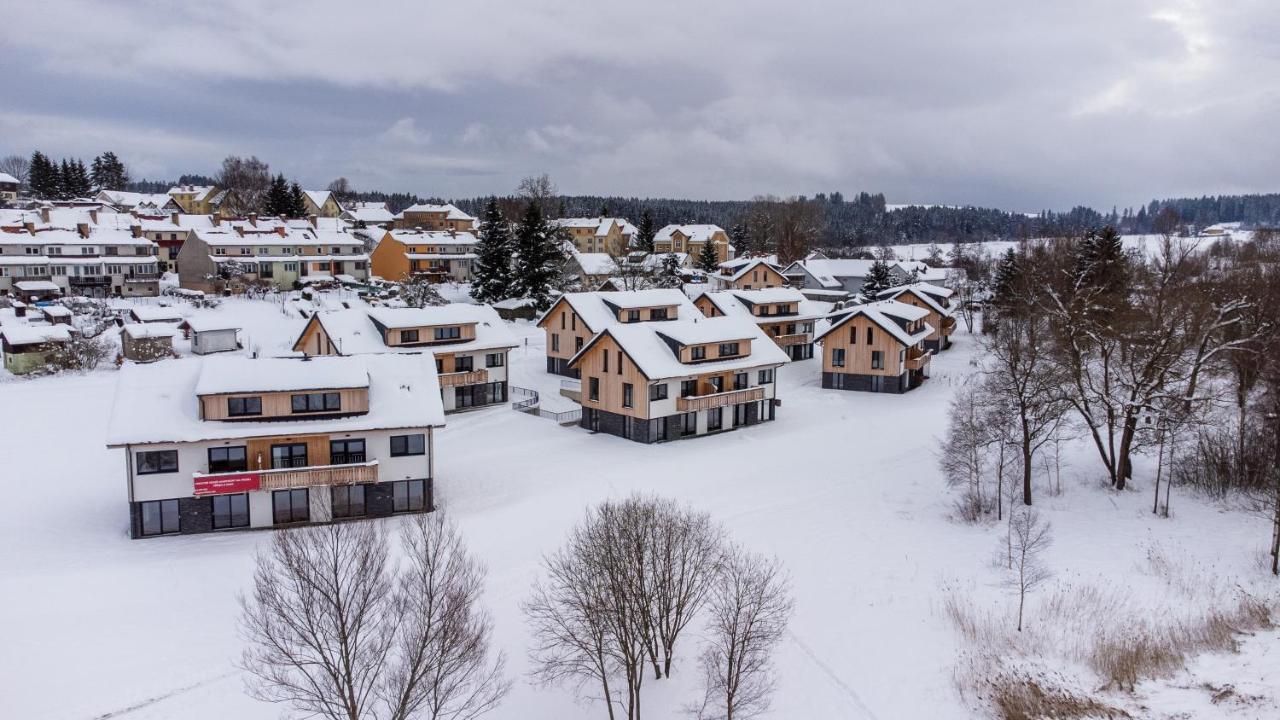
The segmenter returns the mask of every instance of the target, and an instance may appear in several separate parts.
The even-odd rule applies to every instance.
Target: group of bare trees
[[[651,672],[655,680],[670,676],[678,665],[678,642],[691,622],[709,615],[708,640],[700,659],[706,695],[697,715],[705,718],[748,719],[768,706],[772,677],[770,660],[792,610],[787,581],[777,562],[750,554],[726,542],[724,531],[707,516],[664,499],[639,496],[598,505],[571,533],[564,547],[544,559],[546,577],[538,583],[524,608],[536,641],[531,653],[533,679],[545,685],[569,685],[585,697],[604,701],[609,718],[640,719],[644,678]]]

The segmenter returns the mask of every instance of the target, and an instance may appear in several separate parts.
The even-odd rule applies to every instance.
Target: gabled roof
[[[431,244],[442,245],[474,245],[479,243],[478,238],[470,232],[464,231],[459,232],[441,231],[424,231],[398,229],[388,231],[388,235],[382,235],[384,239],[388,237],[403,245]]]
[[[608,275],[617,271],[617,267],[612,257],[607,253],[582,253],[573,248],[570,252],[585,275]]]
[[[725,315],[748,318],[758,323],[770,323],[815,320],[827,314],[817,304],[809,300],[799,291],[792,288],[769,288],[757,290],[730,290],[715,292],[704,292],[695,298],[694,303],[704,297]],[[782,315],[756,316],[751,309],[755,304],[792,303],[798,312],[794,315]]]
[[[492,307],[454,303],[450,305],[421,308],[360,308],[318,312],[311,317],[293,347],[300,352],[300,344],[313,323],[318,323],[341,355],[353,355],[383,353],[450,353],[516,347],[520,344],[515,336]],[[469,341],[437,345],[387,346],[377,323],[388,329],[399,329],[457,324],[474,324],[476,337]]]
[[[789,357],[753,323],[737,318],[724,317],[649,323],[616,324],[595,335],[568,363],[571,368],[603,337],[610,336],[648,380],[657,380],[780,365],[790,362]],[[687,364],[680,362],[677,352],[680,345],[741,341],[751,340],[751,353],[731,359]]]
[[[474,221],[478,219],[466,213],[452,204],[447,203],[445,204],[416,204],[406,208],[395,216],[397,218],[403,218],[405,213],[445,213],[446,219],[453,220],[469,220]]]
[[[140,305],[131,308],[130,313],[141,322],[178,322],[184,319],[181,313],[177,308],[162,306]]]
[[[321,191],[307,190],[302,191],[317,208],[322,208],[332,195],[331,191],[325,190]]]
[[[655,241],[669,241],[677,230],[689,238],[689,242],[700,243],[705,242],[718,232],[724,232],[722,228],[713,224],[688,224],[682,225],[673,224],[662,227],[655,235]]]
[[[924,322],[923,329],[914,335],[907,332],[894,319],[899,319],[909,322],[923,319],[929,312],[925,309],[892,300],[884,300],[871,303],[853,306],[831,314],[832,321],[829,327],[815,337],[815,341],[820,340],[855,317],[863,316],[886,331],[900,343],[908,347],[913,346],[924,340],[935,328]]]
[[[781,271],[774,263],[770,262],[765,258],[749,258],[746,261],[727,268],[722,263],[721,268],[720,276],[729,280],[734,281],[739,280],[752,270],[763,266],[780,273]],[[727,270],[732,274],[725,274]]]
[[[632,309],[654,307],[677,307],[677,317],[681,320],[702,315],[681,289],[647,289],[645,290],[566,293],[540,316],[534,324],[540,326],[562,302],[567,302],[590,332],[597,333],[609,326],[620,322],[610,306],[620,309]]]
[[[910,292],[928,305],[936,312],[945,317],[951,315],[952,311],[939,302],[938,298],[946,299],[952,297],[953,291],[947,288],[927,283],[913,283],[913,284],[889,288],[878,293],[877,298],[893,300],[905,293]]]

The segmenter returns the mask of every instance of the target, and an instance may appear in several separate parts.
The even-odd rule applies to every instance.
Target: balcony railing
[[[777,345],[783,347],[802,344],[805,344],[811,341],[808,334],[802,333],[796,333],[794,334],[786,334],[774,336],[773,339]]]
[[[914,357],[909,357],[904,360],[904,367],[908,370],[920,370],[929,364],[932,355],[927,353]]]
[[[706,395],[682,397],[677,398],[677,410],[681,412],[690,412],[711,409],[764,399],[765,391],[763,387],[758,386],[744,389],[728,391]]]
[[[356,464],[317,466],[223,473],[194,473],[193,478],[199,486],[200,481],[216,481],[222,477],[238,480],[250,479],[256,476],[259,490],[266,491],[308,487],[378,482],[378,462],[375,460]],[[242,486],[234,490],[242,492],[247,488]]]
[[[438,375],[440,387],[453,387],[480,384],[488,382],[488,375],[487,370],[483,369],[463,372],[446,373]]]
[[[944,335],[949,335],[954,333],[957,324],[954,316],[943,318],[941,324],[941,333]]]
[[[125,277],[125,282],[143,282],[160,280],[161,275],[158,273],[135,273]]]

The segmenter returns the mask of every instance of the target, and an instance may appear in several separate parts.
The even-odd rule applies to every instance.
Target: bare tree
[[[802,197],[794,197],[774,205],[774,221],[771,225],[776,234],[776,250],[779,262],[785,265],[805,257],[810,249],[816,242],[821,232],[823,219],[821,208],[814,202]]]
[[[554,210],[550,202],[558,197],[558,189],[547,172],[542,174],[523,178],[517,186],[517,195],[527,201],[536,203],[544,216],[549,216]]]
[[[224,160],[215,181],[219,187],[230,192],[228,197],[233,206],[233,210],[240,213],[262,212],[272,180],[268,164],[254,156],[247,158],[228,156]]]
[[[30,159],[16,154],[6,156],[0,159],[0,172],[7,173],[16,179],[21,187],[25,187],[30,168]]]
[[[69,341],[55,344],[48,356],[48,368],[54,372],[70,370],[79,370],[92,371],[112,353],[112,345],[103,335],[91,336],[78,332],[73,332]]]
[[[490,661],[491,623],[478,604],[484,573],[466,554],[456,530],[438,514],[416,519],[403,528],[404,567],[391,567],[387,540],[375,522],[349,522],[276,532],[270,547],[258,554],[252,594],[241,598],[241,631],[248,644],[241,663],[250,674],[249,691],[257,699],[288,704],[301,713],[337,720],[408,720],[412,718],[455,720],[475,718],[493,708],[507,691],[507,682],[502,679],[503,656]]]
[[[346,177],[339,177],[327,185],[327,190],[333,194],[335,201],[341,204],[347,202],[353,195],[354,191]]]
[[[788,581],[778,560],[755,555],[734,547],[726,552],[710,602],[709,641],[701,657],[704,676],[704,699],[696,714],[699,720],[748,720],[768,710],[774,688],[773,656],[775,648],[784,636],[793,607]]]
[[[1019,600],[1017,620],[1017,631],[1022,632],[1026,595],[1051,577],[1051,573],[1044,563],[1041,554],[1052,544],[1051,527],[1047,521],[1043,521],[1036,510],[1026,507],[1011,515],[1006,544],[1012,547],[1012,574],[1005,584],[1017,591]]]
[[[991,498],[984,494],[986,464],[984,458],[987,449],[994,440],[981,393],[976,384],[966,384],[958,389],[950,404],[947,434],[940,447],[938,461],[941,469],[950,486],[962,488],[963,494],[957,504],[958,517],[969,522],[977,522],[991,510]]]
[[[399,292],[399,297],[410,307],[418,308],[432,306],[440,306],[448,303],[437,289],[437,284],[430,281],[424,274],[411,274],[406,276],[400,281]]]
[[[670,676],[678,637],[700,610],[715,578],[724,538],[723,530],[712,521],[709,514],[682,507],[669,499],[633,499],[628,503],[639,505],[644,511],[641,516],[650,520],[642,526],[643,537],[637,539],[645,542],[643,604],[647,606],[652,628],[651,634],[657,651],[650,654],[656,677]],[[662,670],[658,672],[659,656]]]

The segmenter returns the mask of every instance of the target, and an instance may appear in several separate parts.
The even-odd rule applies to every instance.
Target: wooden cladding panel
[[[452,343],[458,343],[470,341],[475,339],[475,323],[461,324],[426,325],[422,326],[397,328],[390,328],[386,331],[385,344],[389,346],[446,345]],[[446,340],[435,340],[435,328],[450,328],[459,327],[460,337]],[[419,334],[419,339],[413,342],[401,343],[401,330],[417,330]]]
[[[701,311],[703,315],[709,318],[717,317],[724,314],[711,300],[704,296],[700,296],[694,303],[697,308]]]
[[[680,350],[680,362],[691,365],[691,373],[696,371],[697,363],[721,359],[720,348],[721,342],[713,343],[682,346]],[[746,339],[725,341],[729,343],[737,343],[739,351],[737,355],[725,356],[727,358],[734,358],[749,355],[751,351],[751,339]],[[697,361],[692,361],[692,351],[694,347],[706,347],[705,357]]]
[[[330,435],[309,435],[283,436],[247,439],[245,443],[249,470],[260,470],[271,469],[271,445],[300,444],[307,445],[307,466],[330,465],[330,448],[329,443]]]
[[[581,338],[584,346],[590,340],[593,335],[580,318],[574,319],[575,313],[567,302],[561,300],[553,311],[544,318],[543,325],[546,332],[546,352],[548,357],[567,359],[572,358],[576,353],[576,338]],[[552,336],[559,336],[558,350],[553,348]]]
[[[823,338],[823,371],[856,374],[894,376],[900,375],[902,371],[899,366],[899,354],[905,347],[886,331],[863,316],[858,316],[845,323]],[[833,349],[845,348],[845,363],[843,367],[832,366]],[[872,369],[872,352],[877,350],[883,353],[883,369]],[[867,328],[873,328],[873,343],[868,345],[866,341]],[[851,328],[856,329],[856,343],[850,338]]]
[[[578,365],[581,370],[581,398],[583,408],[601,409],[614,413],[640,418],[648,418],[648,390],[649,382],[630,359],[622,352],[613,338],[606,335],[596,343]],[[623,383],[630,383],[633,387],[633,407],[627,408],[623,406]],[[600,387],[599,402],[590,401],[590,378],[598,378]],[[608,372],[605,371],[604,353],[608,354]],[[622,363],[622,370],[619,374],[619,358]]]
[[[202,419],[207,420],[234,420],[238,419],[253,420],[267,418],[291,417],[304,418],[323,415],[323,413],[292,413],[292,395],[310,392],[336,392],[332,389],[317,389],[283,392],[257,393],[237,393],[200,396],[202,408]],[[346,414],[367,412],[369,408],[368,388],[350,388],[337,390],[340,396],[340,413]],[[229,417],[227,400],[234,397],[261,397],[262,415]]]
[[[909,290],[899,295],[896,300],[928,311],[928,315],[922,320],[934,328],[934,332],[927,336],[926,340],[938,340],[941,336],[943,318],[913,291]]]

